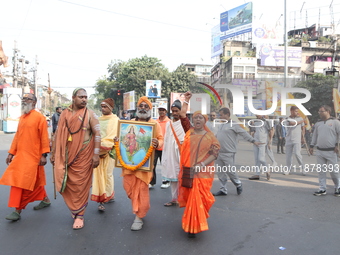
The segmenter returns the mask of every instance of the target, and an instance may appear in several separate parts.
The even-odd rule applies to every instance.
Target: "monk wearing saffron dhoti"
[[[142,229],[143,223],[142,217],[144,219],[150,207],[149,184],[153,176],[153,172],[140,171],[139,169],[132,170],[124,169],[123,167],[122,171],[123,181],[123,185],[127,195],[131,199],[132,207],[132,212],[136,215],[133,223],[131,227],[131,231],[137,231]],[[163,137],[160,125],[155,120],[151,119],[151,115],[152,103],[145,96],[140,98],[137,104],[137,117],[133,120],[137,121],[150,122],[156,123],[155,130],[155,136],[157,137],[152,139],[152,144],[154,148],[161,148],[163,144]],[[116,143],[120,140],[116,136],[115,143]]]
[[[119,118],[115,114],[111,113],[114,108],[114,100],[111,98],[107,98],[101,102],[100,107],[101,105],[102,116],[99,117],[101,139],[100,154],[99,152],[100,161],[99,166],[93,170],[93,180],[92,185],[91,200],[99,203],[98,208],[99,211],[104,212],[105,208],[104,203],[114,202],[114,181],[113,172],[115,161],[112,157],[114,156],[110,153],[114,145],[113,138],[117,136],[118,122]]]
[[[46,118],[34,109],[37,101],[35,95],[27,93],[23,95],[22,102],[22,115],[19,122],[17,131],[11,145],[8,156],[6,160],[8,167],[0,180],[0,184],[11,186],[8,207],[15,207],[15,211],[5,217],[7,220],[18,221],[21,217],[20,212],[32,201],[42,200],[40,204],[34,207],[35,210],[41,209],[47,207],[51,204],[48,198],[44,187],[46,184],[44,168],[46,161],[47,154],[50,150]]]
[[[180,207],[185,207],[184,213],[182,219],[182,227],[184,231],[188,233],[188,237],[194,238],[196,234],[209,229],[208,224],[209,211],[215,200],[211,190],[214,178],[214,161],[218,156],[220,145],[215,136],[206,125],[209,116],[198,111],[193,114],[193,125],[192,128],[186,114],[189,101],[192,95],[190,92],[185,92],[185,100],[181,109],[180,118],[183,128],[186,132],[183,143],[181,147],[181,156],[180,163],[181,167],[179,175],[179,195],[178,200]]]
[[[87,93],[85,89],[81,88],[77,88],[73,92],[72,100],[73,104],[71,105],[61,113],[57,129],[52,148],[51,163],[54,164],[55,181],[56,189],[63,197],[65,202],[71,213],[74,220],[73,227],[76,230],[84,227],[84,214],[89,200],[93,169],[99,165],[100,141],[101,143],[100,128],[98,118],[95,113],[87,108]]]

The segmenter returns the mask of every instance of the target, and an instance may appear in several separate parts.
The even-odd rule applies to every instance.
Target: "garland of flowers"
[[[116,141],[115,144],[115,149],[117,157],[120,163],[123,167],[124,168],[131,171],[134,171],[140,168],[144,165],[151,155],[154,149],[154,148],[151,144],[147,152],[145,157],[144,158],[139,164],[135,166],[127,165],[124,161],[120,153],[119,142],[120,141]]]

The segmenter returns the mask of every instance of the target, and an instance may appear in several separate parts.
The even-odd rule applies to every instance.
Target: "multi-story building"
[[[197,77],[197,81],[199,82],[203,82],[209,84],[211,83],[211,69],[213,66],[214,65],[198,64],[182,64],[186,69],[188,71],[194,73]]]

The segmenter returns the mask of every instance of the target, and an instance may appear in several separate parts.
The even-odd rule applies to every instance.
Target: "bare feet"
[[[73,229],[76,230],[82,229],[84,226],[84,219],[80,218],[75,218],[74,220]]]

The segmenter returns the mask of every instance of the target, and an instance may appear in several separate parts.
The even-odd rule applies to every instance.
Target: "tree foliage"
[[[97,80],[96,87],[96,96],[98,99],[96,105],[100,106],[100,100],[109,97],[113,98],[115,101],[117,111],[122,104],[122,98],[115,98],[112,91],[118,89],[127,91],[135,91],[136,99],[142,96],[145,96],[146,86],[146,80],[161,80],[162,82],[161,97],[170,99],[170,92],[184,92],[189,90],[189,86],[192,85],[195,80],[195,75],[187,71],[183,65],[179,66],[174,72],[170,72],[161,62],[159,59],[153,57],[143,56],[144,57],[131,59],[127,61],[115,60],[110,63],[108,67],[108,77],[103,77]]]
[[[319,118],[318,111],[320,106],[324,105],[328,105],[332,108],[333,116],[334,114],[334,107],[332,95],[332,89],[337,85],[337,79],[333,76],[327,76],[320,74],[316,74],[311,77],[313,78],[300,82],[296,84],[296,87],[304,88],[310,91],[311,95],[311,100],[304,104],[307,110],[312,114],[309,118],[311,122],[315,123]],[[306,96],[301,94],[297,93],[295,95],[296,98],[302,98]]]
[[[126,91],[130,91],[134,90],[138,98],[139,97],[145,95],[145,84],[146,80],[162,80],[162,88],[167,86],[167,82],[169,81],[169,72],[167,68],[161,63],[159,59],[151,57],[144,56],[140,58],[135,58],[128,61],[124,62],[120,60],[111,62],[108,68],[109,74],[108,80],[113,82],[113,83],[117,89],[123,89]]]
[[[175,71],[171,73],[170,77],[170,81],[165,91],[167,96],[165,97],[170,97],[170,93],[173,92],[185,92],[191,90],[194,85],[195,85],[196,77],[194,74],[186,70],[184,65],[181,65],[177,67]]]

